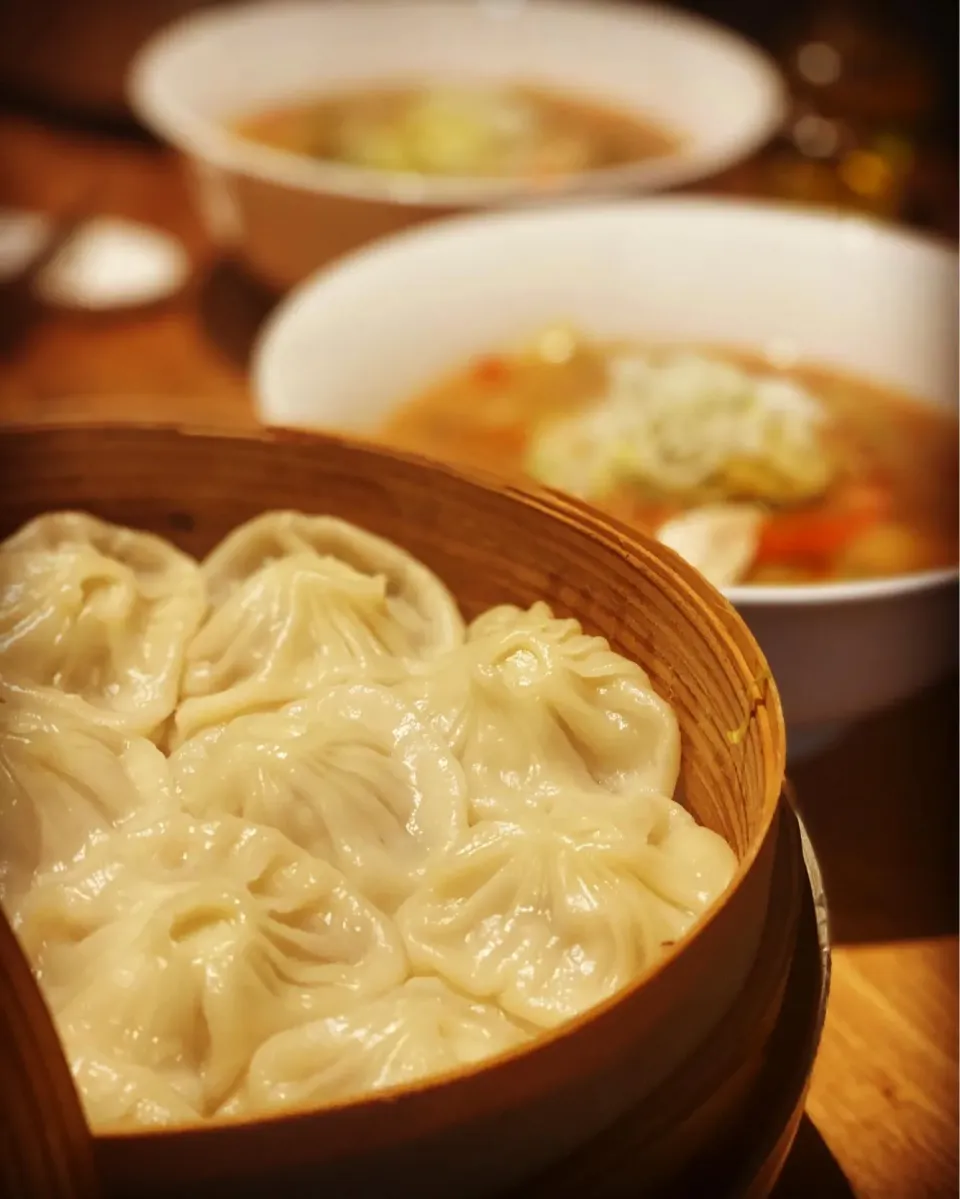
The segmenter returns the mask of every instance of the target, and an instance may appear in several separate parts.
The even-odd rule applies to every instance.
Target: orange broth
[[[521,170],[515,164],[479,171],[451,169],[444,174],[544,178],[621,165],[676,153],[683,141],[659,123],[590,98],[564,94],[539,87],[513,84],[499,89],[498,95],[512,97],[537,118],[537,134]],[[271,147],[322,160],[370,168],[370,163],[354,162],[344,150],[342,133],[349,123],[366,122],[368,126],[390,131],[414,102],[426,95],[426,87],[404,86],[374,88],[314,98],[248,116],[235,123],[237,133]]]
[[[958,565],[958,427],[956,415],[870,382],[811,364],[780,372],[758,355],[725,351],[709,353],[753,372],[793,379],[821,400],[829,415],[831,452],[840,466],[827,492],[815,502],[769,509],[762,528],[759,547],[745,583],[807,583],[874,578]],[[552,363],[529,353],[482,356],[393,412],[380,433],[391,444],[459,464],[491,470],[522,483],[524,464],[531,436],[540,421],[579,410],[599,396],[605,373],[605,354],[615,347],[581,345],[568,361]],[[634,485],[621,484],[610,494],[589,500],[612,515],[651,533],[665,520],[703,501],[704,497],[653,496]]]

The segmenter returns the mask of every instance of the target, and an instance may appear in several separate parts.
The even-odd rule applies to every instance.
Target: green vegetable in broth
[[[438,82],[428,84],[363,91],[313,100],[245,119],[237,124],[240,133],[265,144],[321,160],[379,172],[454,178],[497,178],[550,179],[670,153],[678,147],[678,140],[655,124],[586,99],[572,98],[517,84],[469,85]]]

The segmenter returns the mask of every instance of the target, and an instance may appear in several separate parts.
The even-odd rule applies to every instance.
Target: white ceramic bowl
[[[297,290],[276,313],[259,343],[253,367],[259,417],[268,424],[362,431],[375,427],[390,408],[476,353],[509,344],[553,319],[569,320],[595,337],[721,344],[772,351],[842,368],[897,387],[934,404],[955,408],[957,401],[957,264],[955,254],[933,242],[855,217],[812,214],[799,209],[690,199],[564,207],[541,213],[502,213],[444,222],[355,255]],[[740,586],[726,592],[755,633],[778,681],[790,732],[792,760],[819,747],[846,724],[917,692],[956,662],[956,571],[937,571],[889,579],[808,587]]]
[[[228,121],[251,111],[358,84],[428,77],[519,80],[597,96],[625,110],[660,118],[686,136],[686,145],[675,156],[573,176],[550,194],[562,196],[662,189],[708,176],[748,155],[770,136],[783,115],[780,77],[765,57],[740,38],[707,21],[668,8],[552,0],[327,0],[323,3],[280,1],[197,13],[175,23],[150,40],[132,65],[130,101],[144,123],[187,155],[209,231],[225,246],[234,248],[263,280],[282,289],[337,255],[376,237],[443,213],[544,197],[512,182],[405,179],[320,162],[257,145],[229,131]]]

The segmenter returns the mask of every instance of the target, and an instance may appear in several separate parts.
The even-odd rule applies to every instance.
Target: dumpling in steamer
[[[205,609],[204,585],[196,562],[159,537],[106,523],[84,513],[54,513],[35,518],[0,546],[0,673],[4,680],[57,688],[88,707],[97,718],[131,733],[154,734],[176,707],[185,647],[200,625]]]
[[[313,855],[334,864],[379,905],[389,911],[411,892],[430,861],[453,846],[468,824],[463,774],[445,744],[395,695],[382,686],[341,685],[277,712],[240,716],[225,726],[199,734],[179,747],[170,760],[183,805],[198,815],[211,816],[227,813],[276,828]]]
[[[0,899],[12,916],[35,875],[70,862],[95,836],[104,834],[129,818],[147,812],[158,813],[172,803],[168,763],[153,743],[87,720],[58,692],[20,688],[0,683]]]
[[[203,1095],[199,1077],[186,1070],[178,1072],[172,1080],[152,1069],[129,1061],[92,1043],[87,1029],[71,1026],[60,1030],[63,1047],[89,1123],[95,1130],[196,1124],[203,1119]]]
[[[399,988],[364,1005],[278,1035],[265,1043],[255,1054],[243,1089],[230,1110],[236,1113],[315,1107],[417,1080],[480,1061],[523,1044],[531,1035],[494,1006],[470,1000],[435,978],[414,977]]]
[[[678,779],[680,752],[679,728],[671,707],[657,695],[643,669],[612,651],[605,639],[584,634],[577,620],[556,618],[542,601],[526,611],[508,605],[491,609],[472,623],[464,646],[398,684],[398,691],[447,738],[466,774],[474,818],[512,818],[522,807],[537,807],[543,800],[568,788],[599,786],[610,792],[673,794]]]
[[[344,566],[367,579],[382,580],[390,616],[405,634],[405,648],[412,659],[427,659],[463,641],[464,628],[457,604],[443,582],[429,569],[399,546],[338,518],[290,512],[272,512],[254,519],[230,533],[201,565],[213,606],[219,606],[265,567],[303,554]]]
[[[335,868],[309,857],[276,832],[229,818],[202,823],[177,813],[155,824],[129,825],[89,848],[73,868],[41,878],[22,906],[17,931],[78,1069],[90,1062],[99,1071],[98,1110],[134,1118],[140,1102],[157,1109],[156,1095],[134,1095],[137,1074],[145,1069],[203,1116],[211,1113],[235,1087],[258,1045],[275,1033],[389,990],[407,976],[406,958],[394,924],[354,890]],[[103,1082],[115,1062],[118,1093]]]
[[[431,571],[397,547],[338,519],[278,511],[255,519],[228,536],[202,564],[212,605],[208,619],[190,647],[177,726],[180,739],[244,711],[273,708],[337,681],[377,681],[400,677],[410,662],[424,661],[463,641],[463,625],[454,599]]]
[[[702,827],[677,803],[656,795],[611,796],[596,792],[587,795],[567,793],[512,821],[483,821],[474,826],[459,847],[431,872],[424,885],[398,911],[397,918],[414,970],[434,971],[468,995],[499,1004],[509,1014],[540,1027],[552,1027],[588,1009],[631,982],[680,938],[730,882],[737,862],[720,836]]]

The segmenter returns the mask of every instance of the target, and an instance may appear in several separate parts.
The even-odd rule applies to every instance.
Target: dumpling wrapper
[[[132,818],[169,809],[173,801],[167,761],[153,743],[144,738],[128,736],[108,726],[86,719],[67,698],[52,690],[20,688],[0,683],[0,899],[12,919],[36,875],[68,864],[93,840]]]
[[[490,610],[471,624],[465,645],[399,683],[395,689],[449,742],[466,775],[473,819],[508,819],[568,789],[598,786],[610,792],[673,794],[679,774],[680,730],[671,707],[655,692],[644,670],[611,650],[604,638],[586,635],[576,620],[555,618],[547,604],[539,602],[526,611],[506,604]]]
[[[88,1121],[94,1129],[105,1130],[124,1128],[187,1126],[203,1121],[204,1096],[201,1079],[188,1068],[166,1074],[128,1060],[117,1053],[101,1049],[81,1023],[60,1028],[61,1041]]]
[[[373,1001],[272,1037],[255,1054],[243,1087],[222,1114],[313,1108],[398,1085],[407,1084],[483,1060],[522,1045],[532,1035],[491,1004],[479,1003],[457,993],[438,978],[416,977]]]
[[[58,689],[89,709],[92,717],[132,734],[154,735],[175,708],[185,649],[201,623],[206,605],[204,585],[197,563],[160,537],[110,524],[83,513],[64,512],[39,516],[0,545],[0,673],[5,681]]]
[[[79,1075],[92,1068],[98,1084],[86,1094],[88,1114],[96,1126],[109,1119],[134,1119],[143,1104],[157,1116],[165,1106],[150,1087],[138,1097],[137,1078],[150,1071],[169,1100],[171,1090],[200,1115],[210,1115],[236,1086],[256,1049],[271,1035],[391,989],[407,975],[407,959],[394,924],[355,890],[336,869],[305,854],[277,832],[230,818],[202,823],[178,813],[154,824],[128,825],[90,847],[73,867],[41,878],[22,905],[17,930]],[[113,1070],[116,1087],[106,1084]]]
[[[474,826],[458,848],[434,868],[423,885],[399,910],[396,917],[414,970],[436,972],[453,986],[478,999],[499,1004],[509,1015],[543,1028],[553,1027],[588,1009],[635,980],[661,956],[665,948],[682,938],[733,878],[737,859],[722,837],[702,827],[677,803],[656,795],[612,796],[597,793],[566,794],[511,821],[483,821]]]
[[[468,826],[463,774],[445,743],[399,698],[383,687],[358,684],[338,686],[274,713],[242,715],[225,726],[199,734],[182,745],[171,757],[172,772],[184,807],[202,817],[229,814],[275,828],[311,854],[333,864],[379,905],[390,912],[411,892],[431,861],[451,848]]]
[[[334,518],[279,511],[259,517],[230,534],[202,564],[211,603],[211,613],[189,648],[183,682],[183,699],[176,720],[178,741],[247,711],[275,709],[316,689],[344,681],[384,681],[401,677],[409,663],[428,660],[463,641],[463,623],[454,600],[440,580],[401,548]]]

